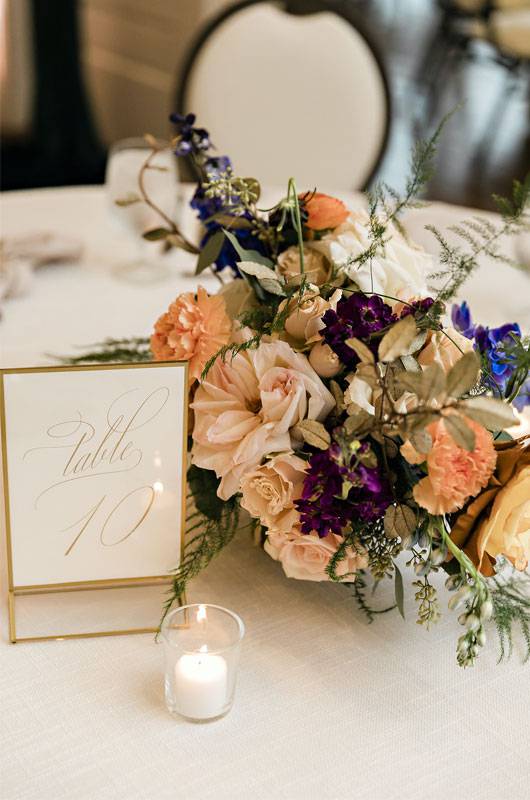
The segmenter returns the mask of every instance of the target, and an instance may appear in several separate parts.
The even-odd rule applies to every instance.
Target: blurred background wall
[[[0,125],[2,137],[2,189],[103,182],[107,148],[112,142],[149,131],[162,137],[169,133],[168,114],[174,107],[178,78],[185,55],[201,28],[224,8],[233,4],[228,0],[0,0]],[[477,207],[491,207],[491,192],[507,193],[513,178],[522,178],[529,166],[529,129],[528,124],[530,33],[530,0],[343,0],[332,5],[357,12],[376,42],[389,80],[392,99],[389,140],[376,176],[402,188],[411,147],[417,136],[427,135],[442,115],[460,103],[462,107],[448,127],[440,148],[438,175],[429,184],[429,197]],[[319,53],[307,55],[324,61],[329,55],[324,41]],[[266,101],[274,110],[274,85]],[[319,97],[314,97],[314,114],[318,114]],[[326,7],[326,0],[313,5]]]

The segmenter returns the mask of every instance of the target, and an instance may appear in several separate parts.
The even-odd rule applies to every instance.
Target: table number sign
[[[18,369],[1,370],[0,404],[10,610],[10,640],[17,641],[15,622],[15,595],[20,594],[138,585],[166,581],[179,559],[184,539],[188,397],[187,365],[180,362],[125,365]]]

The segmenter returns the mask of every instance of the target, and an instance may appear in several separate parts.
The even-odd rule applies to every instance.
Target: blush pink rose
[[[316,534],[303,534],[296,528],[290,533],[272,533],[267,536],[264,547],[267,553],[275,560],[280,562],[287,577],[318,582],[331,580],[325,571],[344,538],[332,533],[322,539]],[[350,582],[354,580],[354,573],[361,569],[367,568],[368,560],[365,553],[359,553],[349,548],[347,556],[337,564],[336,573]]]
[[[249,349],[223,361],[218,359],[198,388],[192,406],[195,413],[195,424],[193,434],[192,462],[202,468],[214,470],[221,481],[218,491],[219,498],[227,499],[239,491],[241,480],[246,473],[256,468],[267,454],[295,449],[300,443],[291,438],[291,429],[304,419],[323,421],[334,407],[334,399],[311,366],[305,356],[292,350],[285,341],[262,342],[256,349]]]
[[[448,328],[443,331],[438,331],[433,333],[428,343],[420,353],[417,359],[422,367],[427,367],[433,364],[438,364],[446,374],[458,362],[463,355],[473,350],[473,344],[471,340],[465,337],[453,328]]]
[[[199,378],[208,360],[224,345],[228,343],[233,325],[226,312],[224,300],[219,296],[209,296],[205,289],[199,286],[196,295],[190,292],[181,294],[169,307],[167,312],[162,315],[155,324],[155,329],[150,341],[151,348],[155,361],[172,360],[189,361],[189,378],[191,383]]]
[[[292,453],[286,453],[274,457],[255,469],[246,473],[241,480],[241,489],[242,495],[241,506],[270,531],[289,533],[299,522],[299,514],[294,505],[294,501],[300,498],[302,491],[307,462]]]
[[[415,485],[413,492],[416,503],[432,514],[442,514],[451,513],[461,509],[469,498],[477,495],[482,488],[486,486],[495,468],[497,458],[491,433],[475,421],[466,418],[466,424],[475,432],[475,449],[470,452],[458,446],[447,431],[442,419],[426,427],[432,438],[432,448],[426,456],[417,452],[408,441],[401,448],[401,453],[410,464],[417,464],[426,461],[428,474]]]

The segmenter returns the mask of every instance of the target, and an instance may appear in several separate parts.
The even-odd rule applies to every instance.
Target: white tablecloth
[[[161,648],[150,635],[9,645],[5,605],[2,615],[0,728],[0,798],[9,800],[127,800],[276,798],[314,800],[436,800],[448,797],[476,800],[521,800],[528,797],[530,782],[529,666],[523,668],[517,655],[508,664],[497,666],[495,636],[473,670],[462,671],[455,664],[454,645],[460,629],[450,611],[430,633],[415,624],[412,590],[407,586],[407,624],[393,611],[367,626],[345,587],[287,581],[280,568],[242,534],[190,587],[189,601],[214,601],[238,611],[247,625],[235,707],[225,719],[202,727],[173,719],[164,709]],[[30,295],[5,303],[0,328],[0,365],[18,366],[42,363],[44,353],[63,353],[106,336],[143,335],[176,293],[194,285],[189,260],[179,255],[168,279],[157,285],[138,287],[113,278],[111,263],[122,259],[128,245],[110,229],[100,188],[18,192],[3,197],[3,235],[46,229],[81,235],[87,245],[82,265],[49,268],[38,275]],[[466,291],[481,321],[499,322],[516,319],[528,327],[528,279],[509,268],[493,265],[472,281]],[[439,225],[460,219],[463,211],[435,204],[428,213]],[[64,609],[65,597],[46,602],[50,622]],[[417,238],[424,239],[421,210],[410,222]]]

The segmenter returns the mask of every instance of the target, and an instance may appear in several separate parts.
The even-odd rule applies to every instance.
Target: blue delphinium
[[[211,148],[211,143],[208,131],[203,128],[193,127],[196,119],[195,114],[180,115],[176,113],[172,113],[169,118],[172,123],[178,126],[179,130],[179,137],[175,149],[175,155],[180,156],[197,155]]]
[[[496,328],[491,328],[473,324],[468,304],[464,302],[460,305],[454,304],[451,315],[453,326],[465,336],[474,341],[475,349],[481,356],[485,360],[488,372],[485,377],[485,381],[493,390],[500,391],[504,394],[508,384],[517,367],[514,356],[510,355],[508,348],[513,342],[513,337],[521,339],[521,331],[518,323],[508,323]],[[517,399],[516,406],[521,408],[528,403],[528,388],[523,387]],[[526,400],[524,400],[526,390]]]

